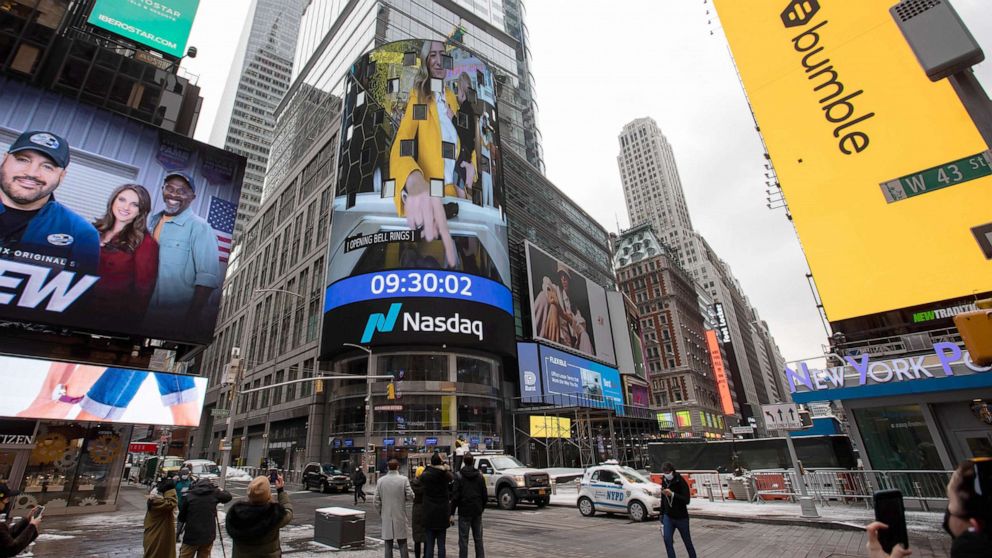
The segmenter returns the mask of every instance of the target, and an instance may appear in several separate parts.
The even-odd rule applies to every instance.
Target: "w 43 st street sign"
[[[798,409],[795,404],[772,404],[762,406],[762,414],[767,430],[798,430],[803,428]]]
[[[979,178],[992,175],[992,153],[985,151],[980,153],[888,181],[881,184],[882,191],[888,203],[892,203]]]

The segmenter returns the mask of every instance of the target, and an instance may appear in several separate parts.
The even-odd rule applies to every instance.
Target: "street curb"
[[[753,523],[775,525],[808,526],[834,530],[859,531],[866,530],[862,525],[836,520],[779,516],[775,517],[747,516],[731,516],[720,514],[701,512],[690,509],[690,518],[737,523]],[[550,502],[548,506],[575,508],[575,505]]]

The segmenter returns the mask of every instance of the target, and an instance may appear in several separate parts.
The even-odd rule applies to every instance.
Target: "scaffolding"
[[[647,444],[662,438],[655,412],[648,408],[617,404],[609,400],[579,395],[547,394],[540,397],[528,397],[516,398],[513,416],[513,446],[517,457],[532,466],[547,468],[583,468],[611,459],[636,469],[645,469],[649,462]]]

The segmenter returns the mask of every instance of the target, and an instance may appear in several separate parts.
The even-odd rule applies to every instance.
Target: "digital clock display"
[[[325,313],[336,308],[357,302],[391,298],[418,297],[453,299],[468,301],[491,305],[513,315],[512,295],[509,289],[502,283],[478,276],[463,273],[438,270],[392,270],[394,271],[371,273],[342,279],[328,287],[325,299]]]

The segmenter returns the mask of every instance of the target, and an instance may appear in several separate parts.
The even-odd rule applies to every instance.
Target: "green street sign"
[[[148,46],[152,49],[178,58],[184,56],[187,42],[199,0],[97,0],[86,22],[114,33],[129,40]]]
[[[229,409],[223,408],[211,408],[211,416],[216,417],[229,417],[230,413]]]
[[[992,152],[987,150],[981,153],[954,161],[882,183],[881,188],[887,202],[892,203],[979,178],[992,175]]]

